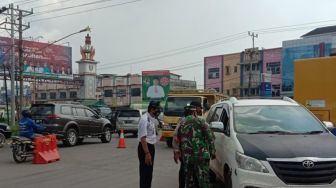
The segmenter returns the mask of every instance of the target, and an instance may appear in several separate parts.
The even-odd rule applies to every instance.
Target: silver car
[[[132,133],[135,135],[137,135],[138,129],[138,124],[141,117],[140,111],[139,110],[131,109],[122,109],[124,110],[119,110],[119,111],[116,122],[116,130],[120,135],[120,130],[123,129],[124,131],[124,133]]]

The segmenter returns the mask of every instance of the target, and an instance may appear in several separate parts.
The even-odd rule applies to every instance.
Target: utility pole
[[[11,44],[12,42],[11,51],[11,126],[14,127],[15,125],[15,47],[14,30],[14,22],[15,24],[14,15],[14,9],[13,4],[10,4],[11,24]]]
[[[18,110],[17,115],[19,115],[22,109],[23,101],[23,75],[22,77],[23,71],[23,55],[22,36],[22,32],[30,28],[30,24],[27,25],[22,22],[23,17],[33,14],[33,10],[31,8],[31,11],[23,10],[19,9],[19,5],[15,8],[13,3],[11,3],[8,8],[3,6],[0,10],[0,14],[10,16],[10,22],[8,22],[6,18],[1,24],[0,22],[0,29],[9,30],[10,30],[11,36],[11,62],[11,71],[10,69],[11,75],[11,125],[14,126],[15,124],[15,88],[15,82],[16,78],[15,69],[16,65],[15,60],[15,37],[14,33],[17,32],[19,33],[19,45],[18,43],[19,51],[19,65],[20,69],[19,69],[20,91],[20,100],[18,106]],[[8,23],[11,27],[9,28],[7,27]],[[16,21],[16,17],[19,22],[18,24]]]
[[[253,64],[255,54],[258,54],[258,51],[255,50],[254,38],[258,38],[258,34],[256,34],[253,32],[248,32],[248,34],[252,39],[252,50],[250,51],[249,52],[250,61],[249,66],[249,72],[248,89],[248,96],[252,95],[251,94],[251,90],[252,74],[252,62]]]

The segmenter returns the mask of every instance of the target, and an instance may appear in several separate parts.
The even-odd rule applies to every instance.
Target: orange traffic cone
[[[122,128],[120,131],[120,136],[119,141],[118,148],[126,148],[125,138],[124,137],[124,132]]]

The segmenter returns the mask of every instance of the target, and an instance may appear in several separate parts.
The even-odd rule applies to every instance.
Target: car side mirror
[[[221,122],[211,122],[210,124],[210,128],[215,132],[219,132],[223,133],[224,131],[224,124]]]
[[[323,121],[323,123],[326,127],[327,129],[331,130],[335,128],[332,122],[327,121]]]

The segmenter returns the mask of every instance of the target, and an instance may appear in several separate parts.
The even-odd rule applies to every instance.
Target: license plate
[[[134,121],[130,120],[126,120],[125,123],[132,123]]]

